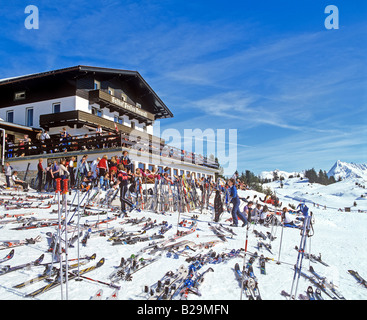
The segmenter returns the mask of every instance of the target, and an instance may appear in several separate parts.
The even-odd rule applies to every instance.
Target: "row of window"
[[[26,121],[25,120],[25,125],[29,127],[33,127],[34,125],[34,111],[33,107],[28,107],[30,108],[26,108],[26,113],[25,117]],[[14,123],[14,110],[8,110],[6,114],[6,121],[12,123]],[[55,113],[60,113],[61,111],[61,103],[53,103],[52,106],[52,112]],[[103,110],[100,109],[95,107],[92,107],[92,114],[96,115],[100,117],[103,117]],[[114,122],[121,124],[124,124],[124,121],[123,117],[114,116]],[[135,122],[131,121],[131,128],[135,130]],[[143,126],[143,130],[146,131],[146,125],[144,122]]]
[[[109,94],[118,98],[124,101],[128,100],[127,99],[127,96],[123,93],[122,92],[120,96],[116,96],[114,88],[108,87],[107,90],[108,94]],[[100,81],[96,80],[94,80],[94,88],[95,90],[99,90],[101,89],[101,85]],[[136,102],[136,107],[141,108],[141,104],[137,103]]]
[[[190,175],[191,173],[190,171],[186,171],[186,174],[185,171],[186,170],[180,170],[172,168],[165,168],[168,170],[164,170],[164,167],[162,166],[158,166],[158,169],[160,173],[168,173],[169,176],[173,175],[174,176]],[[155,166],[150,164],[147,165],[144,163],[139,162],[138,164],[138,168],[145,170],[146,168],[147,167],[151,172],[155,170]],[[207,175],[203,174],[192,172],[195,178],[199,179],[206,176]]]
[[[92,107],[92,111],[91,109],[92,114],[97,115],[95,116],[103,117],[103,110],[100,109],[96,107]],[[126,124],[123,117],[115,116],[114,117],[114,122],[117,123],[124,125],[125,124],[126,126]],[[130,122],[130,127],[133,129],[135,129],[136,125],[137,124],[133,121]],[[145,131],[147,130],[147,126],[144,122],[143,125],[143,131]]]
[[[27,107],[25,113],[26,111],[25,118],[25,125],[29,127],[33,127],[34,125],[34,108],[32,107]],[[6,121],[12,123],[14,123],[14,110],[8,110],[6,113]],[[61,104],[59,103],[54,103],[52,106],[53,113],[59,113],[61,110]]]

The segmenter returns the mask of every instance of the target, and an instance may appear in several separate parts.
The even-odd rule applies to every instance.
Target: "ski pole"
[[[80,276],[80,209],[79,211],[80,205],[80,201],[79,185],[77,185],[77,197],[78,201],[77,210],[78,220],[77,224],[78,234],[77,253],[78,265],[77,273],[78,275],[76,279],[76,281],[81,281]]]
[[[63,182],[63,188],[64,206],[65,214],[64,218],[65,232],[65,261],[66,259],[65,268],[65,295],[67,301],[68,299],[68,262],[67,264],[68,258],[68,250],[67,223],[67,203],[68,183],[68,179],[64,179]]]
[[[105,282],[95,279],[82,275],[80,275],[81,278],[91,281],[106,285],[109,287],[114,288],[120,290],[121,288],[121,287],[116,285],[112,283],[109,283]]]
[[[304,225],[302,230],[300,243],[299,250],[295,267],[295,270],[292,282],[292,285],[290,295],[290,299],[292,299],[297,296],[296,295],[298,287],[298,285],[301,273],[302,263],[304,255],[306,243],[307,236],[310,220],[310,216],[306,216],[304,220]],[[292,295],[293,291],[293,289],[295,282],[296,284],[295,291],[294,295]]]
[[[282,244],[283,234],[284,227],[284,223],[283,221],[281,235],[280,244],[278,256],[278,259],[277,264],[280,264],[280,257]]]
[[[61,182],[61,178],[57,178],[56,181],[56,188],[55,192],[57,193],[58,197],[58,243],[59,247],[58,249],[59,253],[60,265],[60,282],[61,296],[61,300],[63,300],[63,269],[62,260],[61,235],[61,209],[60,202]]]
[[[247,250],[248,240],[249,222],[247,223],[246,234],[245,247],[245,251],[243,261],[243,265],[241,281],[241,287],[240,300],[242,300],[242,296],[244,288],[243,283],[244,283],[245,267],[246,258]]]

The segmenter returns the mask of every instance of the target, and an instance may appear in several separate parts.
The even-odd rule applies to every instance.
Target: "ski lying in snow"
[[[315,296],[317,300],[324,300],[321,294],[321,290],[318,288],[316,288],[314,295]]]
[[[181,293],[181,300],[187,300],[188,295],[189,293],[193,293],[199,296],[201,296],[201,294],[199,290],[199,286],[203,283],[205,275],[209,272],[214,272],[214,271],[210,266],[207,270],[197,276],[195,280],[189,279],[185,280],[184,285],[180,293]]]
[[[138,264],[133,267],[134,266],[131,266],[126,275],[124,279],[126,281],[131,281],[132,279],[133,274],[148,266],[157,261],[161,258],[161,255],[158,255],[158,256],[151,259],[140,259]]]
[[[361,277],[357,271],[353,270],[348,270],[348,271],[358,282],[359,283],[365,287],[366,289],[367,287],[367,283],[365,279]]]
[[[86,256],[80,257],[79,256],[79,260],[94,260],[96,257],[96,253],[95,253],[90,256],[86,255]],[[77,261],[78,259],[78,258],[73,258],[71,259],[66,260],[69,261],[67,262]],[[51,263],[53,262],[49,262],[45,263],[41,263],[40,265],[45,265],[45,266],[53,264]],[[60,261],[56,261],[52,263],[54,263],[54,264],[58,263],[59,265]],[[62,263],[64,263],[67,261],[65,260],[63,260]]]
[[[103,293],[103,289],[99,289],[90,299],[91,300],[102,300]]]
[[[164,288],[161,293],[157,295],[158,296],[148,299],[150,300],[154,299],[159,300],[171,300],[176,292],[177,290],[188,275],[188,269],[183,265],[181,265],[178,269],[177,273],[171,277],[175,278],[172,282],[164,286]]]
[[[115,289],[110,295],[110,296],[107,297],[106,300],[118,300],[118,295],[119,289]]]
[[[151,286],[145,285],[144,288],[144,292],[148,294],[148,300],[150,300],[157,299],[160,294],[164,291],[164,287],[169,285],[171,280],[169,279],[174,277],[176,275],[171,271],[167,271],[163,277],[152,285]]]
[[[12,257],[13,259],[14,253],[14,249],[12,249],[9,254],[4,257],[5,258],[0,259],[0,263],[2,263],[11,259]]]
[[[23,240],[0,240],[0,250],[5,249],[7,249],[20,246],[31,244],[34,244],[41,241],[41,237],[39,234],[37,237]]]
[[[5,266],[0,268],[0,275],[3,275],[7,273],[26,268],[33,266],[37,266],[38,265],[42,262],[44,258],[44,254],[42,254],[39,258],[32,262],[12,267],[10,266]]]
[[[35,224],[26,225],[18,227],[12,228],[9,230],[26,230],[40,228],[48,227],[53,226],[57,226],[58,224],[58,222],[39,222]]]
[[[313,276],[309,276],[303,272],[301,272],[301,276],[309,280],[317,287],[321,290],[332,299],[335,300],[339,299],[338,298],[333,292],[330,293],[325,286],[322,281]]]
[[[266,261],[264,256],[262,254],[259,259],[261,274],[266,275],[266,271],[265,264]]]
[[[250,285],[252,288],[253,284],[253,279],[248,277],[248,276],[245,271],[244,276],[242,273],[240,269],[240,267],[238,263],[236,263],[234,268],[236,277],[240,284],[240,286],[242,286],[241,281],[243,281],[243,288],[245,295],[248,299],[249,300],[254,300],[255,298],[251,290],[250,289]]]
[[[307,295],[310,301],[311,300],[316,300],[312,286],[309,286],[307,289]]]
[[[319,287],[322,287],[324,292],[330,296],[329,294],[325,292],[326,288],[328,288],[335,296],[341,300],[345,300],[344,296],[336,289],[334,284],[330,282],[327,281],[326,277],[323,277],[316,272],[311,265],[309,271],[319,280]]]
[[[23,288],[34,283],[39,282],[52,276],[54,276],[58,274],[59,270],[55,267],[51,271],[49,268],[51,263],[49,264],[45,264],[46,266],[44,273],[36,277],[13,286],[13,288],[17,288],[18,289]],[[83,261],[85,262],[80,262],[80,264],[76,263],[69,266],[68,267],[69,270],[77,268],[79,266],[84,265],[89,261]],[[44,264],[39,264],[42,265]]]
[[[57,276],[57,279],[50,283],[26,295],[26,297],[34,297],[40,294],[41,294],[61,285],[61,281],[60,281]],[[104,263],[105,259],[103,257],[96,265],[80,270],[79,274],[82,275],[95,269],[101,267]],[[68,281],[74,279],[78,277],[78,273],[70,273],[68,277]],[[65,277],[63,277],[63,283],[67,282],[66,281]]]

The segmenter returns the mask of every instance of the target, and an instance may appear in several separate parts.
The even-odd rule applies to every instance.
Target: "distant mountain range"
[[[284,177],[282,178],[288,179],[290,176],[297,177],[297,176],[304,177],[304,172],[289,172],[283,171],[276,169],[277,170],[269,171],[264,171],[259,174],[260,179],[264,179],[273,180],[274,178],[274,176],[277,176],[279,178]]]
[[[344,180],[351,178],[358,178],[367,181],[367,164],[359,164],[344,162],[338,160],[333,166],[327,173],[328,177],[334,176],[335,180],[337,181],[340,179]],[[282,177],[287,179],[291,176],[296,177],[299,175],[300,177],[304,177],[304,171],[300,172],[290,172],[282,171],[277,169],[272,171],[264,171],[260,173],[259,177],[262,179],[267,179],[272,180],[276,174],[280,178]],[[315,168],[317,173],[320,170]]]
[[[351,178],[360,178],[367,181],[367,164],[359,164],[343,162],[339,160],[338,160],[331,169],[330,169],[328,173],[327,172],[328,177],[333,176],[337,181],[341,178],[343,180]]]

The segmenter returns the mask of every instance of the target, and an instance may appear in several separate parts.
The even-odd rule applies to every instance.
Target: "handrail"
[[[190,152],[185,151],[175,147],[167,145],[160,145],[158,149],[155,144],[150,141],[142,140],[138,142],[130,139],[130,135],[122,133],[114,134],[100,134],[95,133],[86,135],[79,135],[63,138],[59,135],[52,135],[49,139],[32,141],[29,143],[19,142],[21,143],[6,143],[5,158],[22,157],[32,155],[40,155],[46,153],[62,153],[70,151],[79,151],[103,148],[120,147],[124,147],[133,149],[137,148],[141,151],[145,151],[149,153],[158,155],[163,157],[170,158],[184,162],[218,169],[219,165],[217,162],[213,161],[207,157]]]

